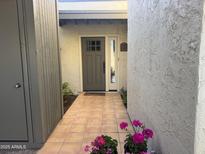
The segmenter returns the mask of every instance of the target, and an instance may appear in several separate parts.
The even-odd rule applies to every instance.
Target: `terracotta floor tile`
[[[129,119],[129,116],[127,114],[123,113],[117,113],[116,116],[117,119]]]
[[[67,119],[63,118],[59,123],[59,125],[63,125],[69,127],[74,120],[75,119],[65,118]]]
[[[88,120],[87,118],[77,118],[76,120],[72,122],[72,125],[86,125],[86,124]]]
[[[70,132],[74,133],[77,132],[85,132],[86,128],[85,125],[77,124],[76,125],[72,125],[70,128]]]
[[[59,154],[78,154],[81,149],[82,145],[82,143],[63,143],[62,147],[60,149]]]
[[[102,125],[102,121],[98,121],[96,122],[87,122],[87,126],[86,124],[87,127],[93,127],[91,126],[96,127],[101,127]]]
[[[124,154],[124,144],[121,144],[120,142],[119,146],[121,151],[121,154]]]
[[[121,143],[124,143],[124,141],[126,137],[127,133],[119,133],[119,139]]]
[[[97,132],[101,132],[102,130],[102,129],[101,125],[97,126],[95,125],[91,125],[86,128],[86,132],[90,133]]]
[[[78,142],[76,143],[80,142],[83,142],[84,137],[84,133],[67,133],[65,138],[64,142],[74,143]]]
[[[51,154],[58,153],[63,143],[47,143],[38,151],[36,152],[39,154],[50,153]]]
[[[92,141],[98,136],[102,135],[102,134],[111,136],[117,140],[119,145],[118,148],[118,152],[123,154],[123,141],[125,136],[125,132],[119,128],[119,124],[123,121],[129,122],[128,130],[133,131],[129,117],[120,97],[119,93],[106,93],[105,96],[96,96],[86,95],[85,96],[83,92],[75,101],[69,109],[64,115],[63,118],[50,136],[47,142],[37,153],[44,154],[52,154],[56,153],[61,154],[84,154],[84,146],[88,144]]]
[[[58,132],[63,132],[61,133],[65,132],[65,130],[70,126],[62,125],[57,125],[53,132],[53,133]]]
[[[102,133],[101,132],[98,132],[94,133],[86,133],[84,137],[84,141],[82,142],[87,143],[91,144],[89,143],[91,142],[98,136],[102,135]]]
[[[60,132],[62,131],[57,131],[55,130],[49,137],[47,141],[47,143],[63,143],[65,138],[64,139],[64,134],[65,132],[64,131]]]
[[[115,119],[116,118],[115,114],[103,114],[103,119]]]
[[[98,120],[102,119],[102,114],[100,115],[93,113],[91,113],[88,117],[88,118],[93,119],[100,119]]]
[[[63,143],[65,139],[66,138],[61,138],[53,137],[49,137],[47,141],[47,143]]]
[[[54,131],[50,136],[50,138],[65,138],[65,132],[56,132]]]
[[[118,154],[123,154],[125,153],[121,153],[121,146],[120,148],[119,144],[117,148]]]
[[[102,132],[114,132],[112,133],[117,132],[118,132],[118,129],[116,125],[102,125]]]
[[[107,119],[103,118],[102,123],[103,124],[117,124],[117,123],[116,119]]]

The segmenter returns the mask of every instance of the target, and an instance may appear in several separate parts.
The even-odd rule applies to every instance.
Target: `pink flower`
[[[88,146],[87,144],[84,149],[85,152],[88,152],[90,148],[89,144]]]
[[[99,136],[98,138],[97,136],[97,141],[100,146],[104,145],[105,144],[105,140],[104,140],[103,136]]]
[[[150,152],[140,152],[140,154],[150,154]]]
[[[106,154],[112,154],[112,149],[108,149],[106,152]]]
[[[135,120],[131,123],[136,127],[140,127],[144,124],[142,122],[138,120]]]
[[[91,145],[94,146],[95,146],[95,141],[91,142]]]
[[[144,129],[142,133],[143,133],[143,134],[146,139],[153,138],[153,131],[151,129],[145,128],[147,129]]]
[[[132,139],[135,144],[144,143],[144,135],[141,133],[135,133],[132,137]]]
[[[126,122],[121,122],[120,125],[121,130],[122,129],[126,129],[128,127],[128,123]]]

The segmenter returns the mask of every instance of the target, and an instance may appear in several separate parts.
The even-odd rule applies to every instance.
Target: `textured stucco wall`
[[[198,69],[199,57],[202,14],[202,6],[203,0],[129,0],[128,27],[128,40],[129,44],[128,61],[128,111],[132,119],[134,118],[138,118],[144,121],[147,125],[155,130],[155,137],[152,143],[153,148],[159,153],[166,154],[194,154],[195,123],[198,85]]]
[[[81,72],[80,65],[82,65],[80,62],[80,57],[81,47],[80,36],[106,36],[106,40],[109,36],[119,36],[119,42],[127,42],[127,24],[76,24],[78,25],[73,24],[70,24],[60,27],[60,40],[61,56],[62,78],[63,82],[65,82],[66,81],[70,83],[71,87],[75,93],[80,92],[81,92]],[[119,87],[127,87],[127,52],[119,52]],[[108,47],[105,48],[108,49]],[[107,75],[109,78],[108,74]]]
[[[203,14],[203,22],[201,37],[200,53],[199,58],[199,84],[198,89],[199,87],[198,97],[197,112],[196,116],[196,120],[195,145],[195,154],[205,154],[205,11]],[[203,11],[205,9],[205,5],[204,3],[204,7]]]

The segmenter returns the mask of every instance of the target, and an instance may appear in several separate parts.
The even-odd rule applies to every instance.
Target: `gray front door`
[[[103,37],[83,37],[82,40],[82,51],[83,77],[83,87],[84,91],[104,91],[105,89],[105,38]]]
[[[24,88],[23,83],[22,66],[21,49],[19,39],[18,11],[17,6],[17,0],[1,0],[0,3],[0,51],[0,84],[1,88],[0,95],[0,141],[24,141],[28,140],[27,133],[26,113],[25,108]]]

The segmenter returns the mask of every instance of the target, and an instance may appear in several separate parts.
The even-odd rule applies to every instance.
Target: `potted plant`
[[[145,127],[145,126],[142,122],[138,120],[134,120],[132,123],[135,129],[135,133],[130,133],[127,128],[129,123],[123,122],[120,123],[120,128],[127,131],[126,140],[125,138],[124,145],[124,152],[127,154],[127,153],[132,154],[151,154],[147,151],[148,149],[147,144],[148,140],[153,138],[153,131],[150,129]]]
[[[89,152],[91,154],[118,154],[117,149],[118,143],[116,139],[112,139],[112,137],[105,135],[100,135],[102,136],[97,136],[96,138],[92,143],[91,141],[91,145],[86,145],[84,150],[85,152]]]

